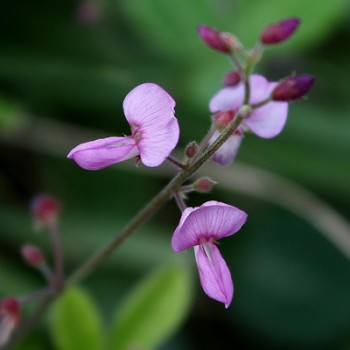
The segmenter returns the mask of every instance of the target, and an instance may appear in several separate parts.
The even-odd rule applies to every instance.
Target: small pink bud
[[[231,110],[231,111],[220,112],[216,113],[213,117],[213,119],[218,129],[221,130],[225,128],[233,119],[235,116],[235,111]]]
[[[237,71],[229,71],[231,72],[227,73],[222,82],[224,86],[228,86],[233,87],[237,85],[241,80],[241,74]]]
[[[32,215],[39,228],[47,227],[51,224],[56,222],[58,215],[60,211],[60,203],[53,197],[46,194],[42,194],[34,198],[31,204],[31,209]]]
[[[15,328],[18,324],[20,320],[20,304],[18,300],[14,298],[10,297],[3,299],[0,303],[0,347],[6,344],[9,340]]]
[[[186,146],[185,153],[187,157],[191,159],[192,158],[196,155],[198,150],[198,146],[196,142],[194,141],[191,142],[191,143]]]
[[[41,251],[36,247],[32,245],[26,245],[22,247],[21,252],[24,259],[28,265],[32,266],[37,267],[43,264],[44,262],[44,257]]]
[[[300,19],[296,17],[291,17],[269,25],[263,31],[260,37],[261,42],[266,45],[274,44],[282,42],[289,38],[295,31],[299,25]]]
[[[271,98],[275,101],[287,101],[299,99],[303,96],[310,90],[314,83],[315,79],[312,75],[301,75],[293,76],[281,81],[275,88],[272,92]]]
[[[205,177],[203,178],[198,179],[193,183],[193,187],[195,191],[203,193],[207,193],[211,191],[214,186],[217,182],[214,181],[209,178]]]
[[[228,33],[220,32],[213,28],[201,24],[198,28],[198,33],[203,42],[205,42],[207,45],[215,50],[225,53],[229,53],[235,48],[237,40],[234,36]]]

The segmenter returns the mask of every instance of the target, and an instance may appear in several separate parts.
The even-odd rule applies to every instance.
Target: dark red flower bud
[[[224,86],[228,86],[233,87],[237,85],[241,80],[241,74],[237,71],[229,71],[231,72],[227,73],[222,82]]]
[[[293,18],[288,18],[275,23],[271,24],[264,29],[260,37],[261,42],[266,45],[274,44],[282,42],[289,38],[295,31],[299,25],[300,19],[296,17],[291,17]]]
[[[281,81],[272,92],[271,98],[275,101],[287,101],[299,99],[303,96],[310,90],[314,83],[315,79],[312,75],[301,75],[293,76]]]
[[[191,143],[186,146],[185,153],[187,157],[191,159],[192,158],[196,155],[198,150],[198,146],[196,142],[194,141],[191,142]]]
[[[213,120],[215,123],[217,128],[220,130],[224,129],[228,124],[232,121],[236,114],[235,111],[231,110],[232,111],[218,112],[213,116]]]
[[[210,27],[201,24],[198,28],[198,33],[203,42],[204,42],[210,47],[218,51],[226,53],[230,53],[233,49],[237,40],[234,36],[228,33],[220,32]]]
[[[44,257],[41,251],[36,246],[30,245],[26,245],[22,247],[21,252],[24,259],[28,265],[32,266],[37,267],[43,264],[44,262]]]
[[[34,198],[31,204],[31,209],[32,215],[35,221],[39,228],[47,227],[49,225],[56,222],[58,215],[60,211],[60,203],[53,197],[46,194],[42,194]]]

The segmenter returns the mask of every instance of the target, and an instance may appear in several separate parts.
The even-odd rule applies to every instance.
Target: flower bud
[[[207,193],[211,191],[215,184],[217,184],[218,183],[209,178],[205,177],[203,178],[198,179],[193,183],[193,187],[195,191],[202,193]]]
[[[44,257],[40,249],[39,250],[36,246],[30,245],[26,245],[21,248],[21,251],[23,258],[27,264],[34,267],[38,267],[42,265],[44,262]]]
[[[9,340],[13,331],[18,324],[20,320],[20,304],[18,300],[14,298],[10,297],[3,299],[0,303],[0,347],[6,344]]]
[[[241,79],[241,74],[237,71],[229,71],[231,72],[227,73],[223,80],[223,85],[227,87],[227,86],[232,87],[233,87],[240,83]]]
[[[213,119],[216,125],[217,129],[222,130],[232,121],[235,116],[235,111],[231,110],[230,111],[220,112],[216,113],[213,117]]]
[[[237,45],[237,39],[232,35],[228,33],[220,32],[210,27],[201,24],[198,28],[198,33],[203,42],[204,42],[210,47],[215,50],[225,53],[230,53]]]
[[[198,150],[198,146],[196,142],[194,141],[191,142],[191,143],[186,146],[185,153],[188,158],[191,159],[196,155]]]
[[[287,101],[299,99],[303,96],[310,90],[314,83],[315,79],[312,75],[301,75],[293,76],[281,81],[275,88],[272,92],[271,98],[275,101]]]
[[[261,42],[266,45],[274,44],[282,42],[289,38],[295,31],[299,25],[300,19],[296,17],[291,17],[269,25],[263,31],[260,37]]]
[[[47,227],[52,224],[56,223],[60,209],[60,203],[53,197],[46,194],[42,194],[34,198],[31,204],[31,210],[33,218],[39,229]]]

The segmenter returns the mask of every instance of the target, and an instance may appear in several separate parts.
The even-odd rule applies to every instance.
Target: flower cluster
[[[159,165],[167,159],[185,171],[202,156],[206,148],[216,147],[212,153],[214,161],[222,165],[230,165],[235,157],[245,134],[252,133],[262,138],[272,138],[278,135],[284,127],[287,119],[289,101],[299,99],[307,93],[313,84],[314,78],[310,75],[291,76],[279,82],[271,82],[262,75],[251,74],[255,64],[261,57],[265,47],[285,41],[295,32],[301,21],[297,18],[288,18],[266,27],[262,32],[256,47],[247,51],[235,36],[204,25],[198,26],[198,33],[203,42],[216,51],[230,56],[235,67],[225,76],[222,89],[211,98],[208,108],[212,114],[212,125],[211,130],[199,145],[193,140],[186,148],[185,154],[187,161],[183,164],[170,156],[179,139],[179,126],[174,114],[175,103],[172,97],[158,85],[151,83],[144,83],[133,89],[126,97],[123,104],[124,113],[131,129],[131,135],[122,137],[115,136],[88,142],[79,145],[69,152],[68,158],[73,159],[81,167],[88,170],[98,170],[131,158],[135,158],[147,166],[154,167]],[[215,243],[220,239],[236,233],[246,221],[247,214],[234,206],[215,201],[209,201],[196,208],[186,207],[184,202],[185,194],[192,191],[209,192],[216,182],[208,178],[202,178],[182,187],[173,189],[173,195],[179,207],[183,211],[179,224],[172,237],[172,248],[176,252],[193,247],[203,289],[208,296],[229,306],[233,296],[233,284],[230,272]],[[232,130],[223,141],[223,130]],[[218,139],[222,139],[220,148],[214,145],[219,143]],[[231,126],[240,118],[235,128]]]

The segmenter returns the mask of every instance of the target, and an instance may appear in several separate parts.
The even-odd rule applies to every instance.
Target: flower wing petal
[[[109,137],[80,144],[69,152],[67,158],[72,159],[81,167],[87,170],[99,170],[111,165],[136,156],[140,153],[139,152],[133,139],[129,137]]]
[[[231,275],[226,263],[222,257],[217,247],[213,243],[205,244],[205,247],[195,247],[195,255],[200,277],[201,284],[205,292],[209,297],[225,304],[226,309],[229,306],[232,300],[234,290]]]
[[[271,102],[253,111],[251,115],[243,121],[244,125],[245,125],[254,133],[260,137],[265,138],[271,138],[277,136],[282,130],[287,120],[288,110],[288,102]]]

